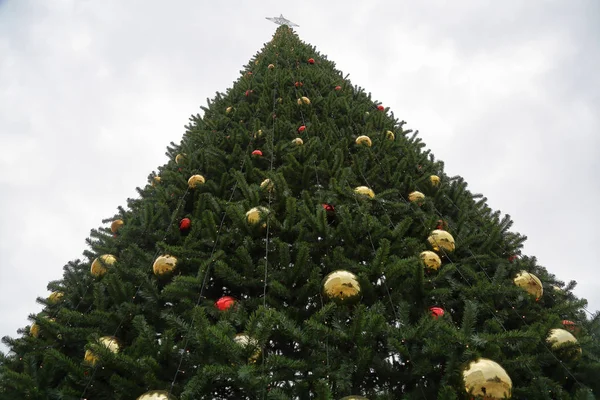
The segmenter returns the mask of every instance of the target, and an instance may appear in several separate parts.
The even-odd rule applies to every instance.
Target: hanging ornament
[[[303,140],[300,138],[296,138],[292,140],[292,143],[299,146],[302,145],[303,145]]]
[[[215,307],[221,311],[224,311],[230,308],[235,304],[235,300],[233,297],[229,296],[223,296],[215,302]]]
[[[335,90],[338,91],[342,90],[342,87],[338,85],[338,86],[335,87]]]
[[[47,299],[50,304],[56,304],[61,301],[64,296],[64,293],[60,291],[55,291],[50,294]]]
[[[116,219],[118,220],[114,220],[111,224],[111,226],[110,228],[112,233],[115,234],[117,233],[120,228],[124,225],[124,221],[120,219]]]
[[[251,154],[254,156],[258,157],[262,157],[263,155],[262,151],[257,149],[258,150],[254,150]]]
[[[362,135],[358,137],[357,137],[356,141],[355,141],[357,145],[364,145],[368,147],[370,147],[372,146],[372,142],[370,138],[366,135]]]
[[[441,181],[439,177],[440,176],[435,175],[431,175],[429,178],[429,179],[431,186],[436,187],[438,187],[439,186]]]
[[[423,203],[425,199],[425,195],[422,193],[418,191],[414,191],[410,193],[408,197],[409,201],[414,203],[421,204]]]
[[[543,293],[543,287],[542,283],[537,276],[528,272],[523,270],[517,274],[517,275],[514,279],[514,283],[518,286],[524,289],[538,300],[542,297]]]
[[[395,134],[391,131],[387,130],[389,131],[386,131],[386,139],[393,141],[395,140]]]
[[[303,125],[298,128],[298,132],[302,133],[303,132],[306,130],[306,126]]]
[[[466,392],[474,396],[480,396],[486,400],[507,399],[511,397],[512,393],[512,380],[503,368],[497,363],[489,359],[481,358],[470,363],[468,367],[463,372],[463,376]]]
[[[266,179],[260,183],[260,188],[264,190],[271,191],[273,190],[274,186],[273,182],[269,179]]]
[[[308,61],[309,64],[314,64],[315,62],[316,61],[312,58],[309,58]]]
[[[251,70],[250,72],[249,70],[246,75],[249,76],[253,75],[252,74]]]
[[[355,274],[345,270],[337,270],[327,275],[323,280],[323,292],[326,298],[331,300],[338,304],[343,305],[351,304],[359,299],[361,294],[361,287]]]
[[[549,331],[549,335],[546,340],[549,345],[550,343],[552,350],[557,351],[562,358],[575,359],[579,357],[582,352],[581,348],[578,344],[577,339],[569,332],[563,329],[553,329]]]
[[[508,257],[508,261],[512,263],[513,262],[517,260],[518,259],[518,255],[514,254]]]
[[[385,110],[384,106],[380,105],[378,105],[377,108],[379,111],[383,111]]]
[[[33,323],[30,328],[29,335],[35,338],[38,338],[40,333],[40,327],[37,323]]]
[[[170,396],[168,391],[162,390],[152,390],[154,391],[149,391],[143,394],[139,397],[138,396],[137,400],[172,400],[176,399],[172,396]]]
[[[191,220],[188,218],[184,218],[180,221],[179,226],[179,230],[183,233],[187,233],[191,227]]]
[[[433,230],[428,238],[428,242],[432,247],[434,251],[438,252],[442,249],[447,252],[453,252],[455,249],[455,243],[454,239],[451,234],[446,231],[442,230]]]
[[[579,333],[581,329],[579,328],[575,322],[568,320],[562,320],[562,324],[565,329],[573,333]]]
[[[190,189],[194,189],[205,183],[205,178],[201,175],[192,175],[188,180],[188,185]]]
[[[153,271],[156,276],[163,276],[172,272],[176,267],[177,262],[177,258],[173,256],[167,255],[162,255],[157,258],[153,264]]]
[[[440,218],[437,222],[436,229],[441,230],[447,230],[448,226],[447,222],[441,219]]]
[[[554,291],[555,292],[560,294],[564,294],[564,291],[560,286],[556,285],[551,285],[551,286]]]
[[[260,138],[263,136],[263,131],[261,130],[259,130],[253,135],[255,139]]]
[[[155,176],[152,181],[152,186],[154,187],[158,185],[159,183],[160,185],[161,180],[160,176]]]
[[[226,108],[226,113],[228,114],[232,112],[233,108],[234,107],[230,106]]]
[[[175,161],[177,165],[181,165],[183,162],[185,158],[185,154],[179,153],[181,154],[177,154],[175,158]]]
[[[269,64],[268,66],[268,70],[269,69],[271,70],[275,68],[274,64]]]
[[[94,260],[91,265],[91,274],[96,277],[100,277],[104,275],[107,271],[107,267],[111,266],[116,262],[116,258],[113,255],[107,254],[102,255]]]
[[[326,213],[327,221],[330,225],[331,224],[335,222],[335,209],[333,205],[324,203],[322,206]]]
[[[121,349],[118,343],[117,338],[110,336],[104,336],[99,339],[99,343],[105,347],[111,352],[116,354]],[[92,366],[96,366],[95,365],[100,358],[90,350],[86,350],[84,357],[84,362]]]
[[[254,92],[253,90],[246,90],[245,95],[246,97],[250,97]]]
[[[249,358],[248,361],[251,363],[255,363],[260,356],[261,352],[258,346],[258,342],[256,339],[252,338],[245,334],[239,334],[235,335],[234,339],[235,343],[245,348],[249,347],[257,349]]]
[[[270,212],[267,208],[260,206],[253,208],[246,213],[247,222],[252,225],[258,223],[263,215],[266,215]],[[266,227],[266,224],[263,224],[263,227]]]
[[[444,315],[444,311],[443,308],[437,307],[430,307],[430,309],[431,315],[435,318],[433,319],[438,319],[438,318],[443,316]]]
[[[283,102],[283,100],[280,96],[277,100],[279,104],[282,104]]]
[[[368,196],[370,198],[374,198],[375,196],[375,194],[373,190],[365,186],[359,186],[354,189],[354,192],[360,195]]]
[[[437,254],[432,251],[424,251],[420,253],[420,257],[425,266],[430,269],[437,270],[439,269],[442,263],[440,258]]]
[[[295,83],[295,87],[302,87],[303,85],[303,83],[298,81],[296,82]]]
[[[308,97],[304,96],[297,100],[297,104],[300,105],[310,105],[311,103],[310,99]]]
[[[341,400],[369,400],[369,399],[363,396],[355,395],[349,395],[351,396],[346,396],[340,399]]]

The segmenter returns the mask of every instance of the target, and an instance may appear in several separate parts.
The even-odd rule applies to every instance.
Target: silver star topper
[[[266,19],[271,21],[279,25],[286,25],[291,27],[293,26],[297,27],[300,26],[284,18],[282,14],[281,13],[279,17],[266,17]]]

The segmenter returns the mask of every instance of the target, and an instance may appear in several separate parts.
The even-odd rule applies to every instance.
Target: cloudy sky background
[[[598,272],[600,135],[600,3],[595,0],[545,1],[540,0],[368,1],[239,1],[153,0],[0,0],[0,287],[0,336],[16,334],[16,328],[28,325],[27,315],[41,309],[34,298],[48,295],[46,283],[61,277],[63,264],[81,256],[89,231],[136,194],[135,187],[144,185],[148,174],[166,161],[165,150],[170,141],[179,142],[190,115],[206,104],[206,98],[231,86],[243,65],[271,38],[276,26],[264,18],[282,13],[301,26],[296,29],[302,39],[314,45],[345,73],[421,134],[438,159],[444,160],[449,175],[463,175],[473,192],[485,194],[491,207],[513,216],[514,229],[529,237],[524,250],[564,281],[577,280],[576,294],[589,300],[589,311],[600,309],[600,276]]]

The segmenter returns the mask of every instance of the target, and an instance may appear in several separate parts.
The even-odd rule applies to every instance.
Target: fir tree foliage
[[[339,399],[352,393],[372,399],[468,399],[461,373],[469,362],[484,356],[502,365],[513,380],[513,399],[591,399],[600,396],[600,315],[586,318],[584,301],[572,295],[573,282],[565,286],[531,257],[518,256],[525,237],[510,231],[512,220],[488,208],[484,196],[471,193],[461,176],[448,176],[417,134],[360,88],[351,84],[328,58],[303,42],[285,25],[241,71],[241,77],[224,93],[219,93],[189,121],[181,143],[168,146],[168,162],[148,177],[150,183],[105,223],[121,218],[125,223],[115,235],[107,228],[92,229],[84,259],[67,263],[62,279],[49,283],[48,290],[65,293],[59,301],[38,298],[45,309],[29,318],[38,328],[37,336],[24,327],[17,338],[3,338],[10,351],[0,357],[0,399],[135,399],[148,390],[166,390],[179,399]],[[361,288],[360,300],[352,304],[336,304],[323,296],[322,279],[336,269],[355,273]],[[418,255],[428,248],[427,237],[440,224],[456,238],[455,252],[440,251],[443,266],[435,272],[424,268]],[[550,328],[561,328],[564,318],[576,323],[581,357],[562,358],[545,342]],[[538,301],[511,281],[520,270],[532,272],[542,280],[545,294]],[[155,258],[166,253],[177,258],[175,274],[156,277],[151,269]],[[90,275],[90,262],[104,254],[113,254],[117,260],[101,278]],[[257,223],[249,224],[245,212],[256,206],[267,208]],[[214,306],[221,296],[234,296],[236,304],[224,312]],[[114,353],[100,343],[103,336],[117,337],[121,351]],[[189,176],[201,173],[207,182],[193,190],[187,184]],[[427,196],[422,204],[408,202],[408,194],[416,189]],[[376,197],[357,196],[353,188],[367,185]],[[356,145],[356,137],[369,135],[373,146]],[[183,233],[178,225],[182,217],[191,219],[191,228]],[[443,307],[446,315],[433,319],[429,307]],[[98,357],[94,365],[83,361],[87,349]],[[237,334],[249,335],[246,347],[235,342]],[[433,174],[442,178],[440,187],[432,186],[428,177]],[[274,184],[270,190],[259,186],[267,178]],[[310,104],[297,104],[302,96],[310,98]],[[333,205],[333,214],[321,205]]]

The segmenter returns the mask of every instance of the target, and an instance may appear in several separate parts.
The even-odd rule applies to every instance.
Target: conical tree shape
[[[587,320],[580,301],[568,290],[551,287],[559,282],[532,258],[517,258],[525,237],[509,232],[511,220],[490,209],[483,198],[470,193],[461,177],[449,177],[415,134],[403,129],[403,123],[359,88],[351,85],[327,58],[302,41],[284,25],[246,67],[231,89],[210,101],[202,116],[193,116],[181,144],[168,147],[169,160],[125,208],[92,233],[85,260],[68,263],[62,279],[48,284],[50,291],[63,293],[60,299],[39,299],[46,306],[41,314],[30,317],[36,329],[23,329],[21,338],[3,338],[11,351],[0,358],[0,399],[135,399],[154,390],[154,395],[182,399],[338,399],[348,396],[372,399],[470,399],[466,386],[495,399],[490,385],[480,384],[469,369],[467,386],[462,373],[471,365],[490,365],[503,370],[492,386],[518,400],[600,398],[600,352],[598,319]],[[562,319],[576,324],[577,351],[556,351],[546,340],[551,329],[562,328]],[[534,274],[543,284],[543,295],[538,299],[512,281],[522,270]],[[115,258],[102,275],[90,273],[92,261]],[[112,232],[109,225],[117,219],[123,222]],[[434,259],[436,268],[423,264]]]

